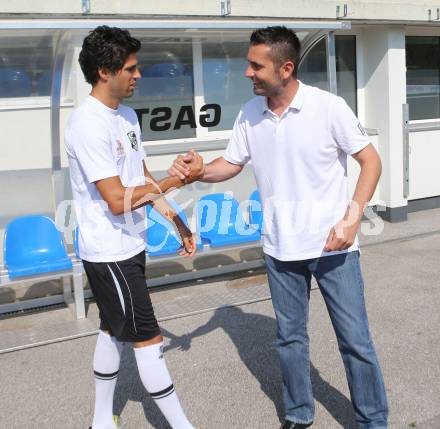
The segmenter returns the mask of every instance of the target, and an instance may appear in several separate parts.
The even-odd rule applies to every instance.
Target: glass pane
[[[36,35],[24,32],[15,32],[5,31],[0,32],[0,98],[7,98],[41,96],[50,96],[54,44],[52,36],[40,33]]]
[[[342,97],[357,115],[357,91],[356,72],[356,36],[346,35],[341,35],[339,36],[335,36],[336,60],[337,78],[337,94]]]
[[[142,77],[139,81],[133,97],[125,100],[125,104],[129,105],[135,109],[138,115],[142,131],[142,140],[145,141],[195,137],[196,118],[194,114],[193,65],[191,39],[182,37],[150,37],[132,32],[133,35],[142,41],[142,49],[138,54]]]
[[[440,118],[440,38],[436,37],[412,37],[406,37],[406,57],[407,79],[407,101],[409,105],[409,115],[411,120]]]
[[[355,36],[335,36],[335,40],[337,83],[337,92],[347,103],[356,114],[357,112],[357,93],[356,70],[356,41]],[[301,64],[298,73],[299,79],[305,83],[327,91],[329,90],[327,75],[326,40],[322,39],[309,51]]]
[[[298,71],[298,78],[306,84],[318,87],[319,88],[328,91],[327,71],[326,50],[326,43],[325,39],[322,39],[308,52],[301,65]]]
[[[236,117],[242,105],[254,96],[251,83],[244,75],[247,65],[247,54],[249,45],[248,41],[238,42],[204,43],[202,47],[203,59],[203,79],[205,103],[210,104],[217,104],[221,106],[221,115],[220,122],[215,127],[208,127],[209,130],[215,131],[232,129]]]

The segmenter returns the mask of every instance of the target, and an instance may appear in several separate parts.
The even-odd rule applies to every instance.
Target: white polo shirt
[[[279,117],[268,108],[266,97],[255,97],[244,106],[237,117],[224,158],[231,163],[242,165],[251,160],[255,177],[262,201],[264,222],[262,238],[264,252],[280,260],[301,260],[334,254],[342,252],[324,252],[324,246],[330,230],[344,215],[349,202],[347,182],[347,154],[354,154],[369,144],[369,138],[356,117],[342,98],[300,82],[297,93],[285,112]],[[358,249],[357,237],[355,242],[346,252]]]
[[[130,258],[145,249],[145,207],[116,216],[112,214],[96,187],[95,182],[110,177],[119,176],[124,187],[143,185],[145,181],[143,166],[144,151],[141,145],[140,130],[136,114],[132,108],[121,105],[115,110],[108,107],[90,95],[70,116],[65,132],[65,145],[69,161],[72,189],[79,229],[78,243],[79,255],[82,259],[92,262],[105,262],[118,261]]]

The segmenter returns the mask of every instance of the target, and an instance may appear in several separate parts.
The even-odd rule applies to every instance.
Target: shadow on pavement
[[[228,335],[235,346],[242,362],[259,383],[261,390],[273,403],[280,422],[284,419],[281,387],[282,383],[278,357],[275,347],[276,323],[274,318],[258,314],[244,313],[240,307],[218,308],[212,317],[206,324],[183,336],[177,336],[162,328],[163,335],[169,339],[169,344],[165,347],[165,351],[176,348],[183,351],[191,348],[191,342],[194,338],[208,334],[217,329],[222,329]],[[115,413],[121,414],[128,400],[142,403],[146,418],[153,427],[160,429],[170,428],[156,406],[144,389],[138,374],[134,354],[131,348],[126,348],[122,357],[121,368],[115,395]],[[341,393],[320,376],[319,372],[311,363],[311,375],[315,400],[322,404],[337,423],[345,429],[353,429],[357,428],[354,418],[351,402]]]

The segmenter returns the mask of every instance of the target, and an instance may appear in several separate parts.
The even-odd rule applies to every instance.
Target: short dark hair
[[[294,64],[293,78],[297,76],[298,63],[300,58],[301,44],[295,32],[294,31],[283,26],[269,26],[269,27],[257,29],[251,34],[250,41],[250,45],[258,45],[262,44],[270,46],[272,49],[272,56],[273,60],[277,66],[280,66],[287,61],[291,60]]]
[[[131,37],[130,33],[126,30],[115,27],[99,26],[89,33],[83,42],[82,49],[79,56],[79,63],[87,82],[94,86],[98,82],[99,78],[98,69],[103,67],[113,73],[115,73],[121,70],[127,58],[130,54],[138,52],[141,46],[141,42],[135,38]]]

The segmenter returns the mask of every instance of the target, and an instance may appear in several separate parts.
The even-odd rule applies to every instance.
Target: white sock
[[[146,389],[150,394],[173,429],[195,429],[188,420],[183,411],[176,393],[163,356],[163,343],[156,344],[140,348],[134,348],[135,355],[140,377]]]
[[[100,330],[98,337],[94,355],[93,367],[95,378],[95,405],[92,429],[115,429],[115,424],[113,418],[113,398],[116,384],[120,361],[120,355],[124,344]]]

